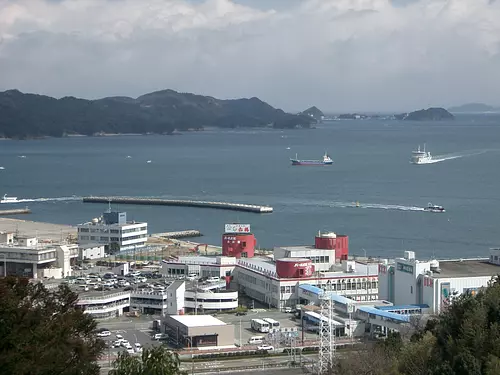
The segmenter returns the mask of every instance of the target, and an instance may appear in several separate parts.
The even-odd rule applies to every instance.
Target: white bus
[[[280,323],[277,321],[273,319],[269,318],[263,318],[263,320],[269,324],[269,328],[279,329],[280,327]]]
[[[269,323],[263,320],[259,319],[252,319],[251,322],[251,328],[256,331],[260,332],[265,333],[269,332]]]

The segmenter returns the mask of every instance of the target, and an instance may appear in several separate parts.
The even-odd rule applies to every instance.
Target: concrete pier
[[[186,230],[184,231],[169,232],[161,233],[157,233],[150,235],[153,237],[171,238],[176,239],[185,238],[198,237],[202,236],[201,232],[197,230]]]
[[[18,209],[4,210],[0,210],[0,216],[9,215],[28,214],[32,213],[31,212],[31,210],[27,208],[23,208],[25,209]]]
[[[83,197],[83,203],[106,203],[140,205],[158,205],[175,206],[196,207],[220,209],[259,213],[273,213],[273,207],[247,204],[243,204],[224,202],[198,201],[190,200],[174,200],[154,198],[144,198],[122,197]]]

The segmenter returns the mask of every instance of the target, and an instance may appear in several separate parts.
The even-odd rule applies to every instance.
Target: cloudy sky
[[[411,110],[431,106],[448,106],[477,100],[500,106],[500,0],[161,0],[0,0],[0,90],[15,88],[25,92],[41,93],[59,97],[68,95],[89,98],[117,95],[138,96],[144,93],[165,88],[229,98],[257,96],[275,106],[291,111],[300,110],[312,105],[328,111],[379,110]]]

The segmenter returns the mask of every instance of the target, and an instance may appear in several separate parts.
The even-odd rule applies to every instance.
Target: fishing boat
[[[0,201],[0,203],[16,203],[18,202],[18,198],[16,197],[8,197],[7,194],[4,194],[3,198]]]
[[[428,203],[428,205],[424,210],[428,212],[439,213],[444,213],[445,211],[445,209],[441,206],[431,204],[433,203]]]
[[[333,161],[329,155],[325,152],[325,153],[322,160],[302,160],[298,159],[298,155],[296,153],[296,157],[291,159],[290,160],[293,166],[294,165],[329,165],[333,164]]]
[[[420,146],[421,145],[419,145],[417,150],[413,151],[412,150],[412,154],[410,162],[413,164],[424,164],[429,163],[432,161],[432,157],[430,152],[426,152],[425,145],[424,143],[424,147],[423,151],[421,151]]]

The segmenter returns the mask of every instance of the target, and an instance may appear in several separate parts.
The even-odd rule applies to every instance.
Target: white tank
[[[97,224],[99,221],[99,219],[97,218],[93,218],[92,221],[92,223]]]
[[[320,237],[329,238],[336,238],[336,233],[332,232],[327,232],[329,233],[321,233]]]

